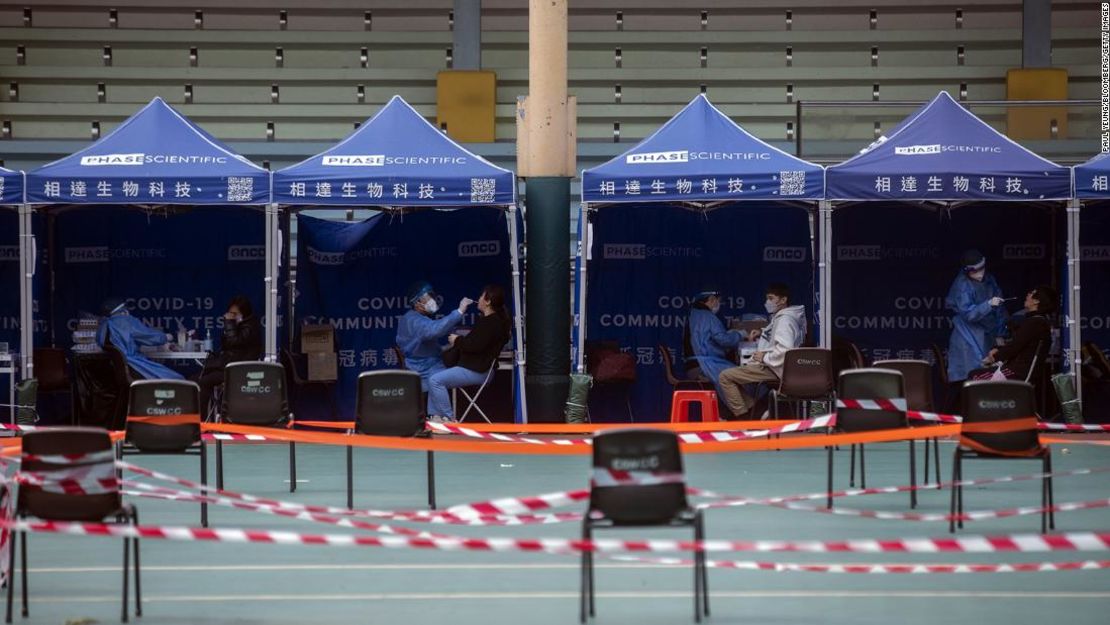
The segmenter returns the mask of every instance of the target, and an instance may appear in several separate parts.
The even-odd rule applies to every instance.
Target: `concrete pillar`
[[[1051,0],[1023,0],[1022,25],[1022,42],[1023,47],[1022,68],[1046,68],[1052,66],[1051,57]]]
[[[453,69],[460,70],[481,70],[481,0],[454,0],[453,7],[454,22],[452,35],[453,43]]]
[[[527,254],[526,333],[528,414],[531,422],[561,422],[569,384],[570,362],[570,273],[569,204],[570,182],[574,172],[572,120],[568,120],[567,84],[567,0],[529,0],[529,93],[523,113],[523,137],[518,137],[518,153],[523,156],[522,174],[527,176],[526,185]]]

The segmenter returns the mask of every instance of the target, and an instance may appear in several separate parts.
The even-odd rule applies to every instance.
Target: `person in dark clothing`
[[[506,307],[504,289],[498,285],[487,285],[477,303],[481,315],[470,333],[464,336],[453,334],[448,337],[451,347],[444,353],[443,362],[448,368],[432,375],[428,381],[428,398],[427,411],[430,420],[441,422],[455,422],[455,416],[449,393],[452,388],[481,385],[486,379],[499,354],[510,338],[511,332],[511,319]]]
[[[250,301],[244,296],[240,295],[233,298],[229,303],[227,311],[223,316],[224,322],[220,345],[220,351],[209,356],[201,373],[196,380],[200,388],[200,406],[203,413],[207,412],[209,403],[215,388],[221,386],[224,381],[224,367],[231,362],[260,360],[263,349],[263,333],[259,319],[255,316]]]
[[[1056,310],[1058,297],[1055,290],[1047,286],[1039,286],[1028,293],[1024,302],[1024,317],[1016,316],[1010,323],[1011,341],[1003,346],[992,349],[982,362],[987,368],[973,373],[971,379],[990,379],[1001,363],[1001,373],[1008,379],[1024,380],[1033,378],[1029,376],[1031,369],[1044,363],[1051,345],[1051,325],[1047,316]]]

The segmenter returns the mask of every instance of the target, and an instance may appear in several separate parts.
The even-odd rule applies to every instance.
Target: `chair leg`
[[[707,565],[707,556],[705,551],[698,552],[701,558],[699,564],[701,579],[702,612],[707,618],[710,614]],[[699,541],[705,541],[704,514],[699,511],[695,519],[696,527],[699,534]]]
[[[827,448],[827,503],[826,507],[830,509],[832,508],[833,476],[833,449],[831,446]]]
[[[216,440],[216,464],[217,490],[224,490],[223,452],[222,440]]]
[[[587,596],[588,602],[588,614],[591,618],[595,616],[595,579],[593,551],[586,551],[585,553],[587,560],[587,572],[588,592]],[[588,541],[592,541],[592,532],[587,525],[584,538]]]
[[[436,510],[435,470],[434,452],[430,450],[426,451],[427,465],[427,485],[428,503],[431,510]]]
[[[21,599],[22,603],[21,610],[21,615],[24,619],[29,615],[28,602],[28,591],[27,538],[27,532],[21,532],[19,537],[21,545],[20,547],[21,571]]]
[[[956,521],[958,529],[963,529],[964,523],[962,516],[964,513],[964,489],[961,484],[957,492],[957,513],[962,517]],[[959,480],[962,481],[964,477],[962,471],[962,456],[960,456],[960,472]]]
[[[851,443],[850,448],[850,472],[849,487],[855,488],[855,478],[856,456],[856,445]]]
[[[132,545],[134,552],[133,558],[135,591],[135,608],[137,617],[142,617],[141,590],[140,544],[139,538],[135,536],[132,540]],[[137,509],[132,509],[132,516],[133,525],[139,526],[139,519]]]
[[[935,481],[939,490],[941,487],[941,472],[939,446],[939,438],[933,438],[933,448],[935,472]]]
[[[13,607],[15,578],[15,558],[17,550],[18,536],[21,532],[16,531],[11,536],[11,546],[9,552],[8,570],[9,574],[7,586],[7,599],[5,623],[11,623]]]
[[[865,455],[865,445],[861,443],[859,447],[860,481],[860,488],[866,488]]]
[[[128,622],[128,599],[130,548],[130,538],[125,537],[123,540],[123,564],[122,568],[123,574],[122,597],[121,622]]]
[[[927,485],[929,483],[930,465],[930,438],[924,438],[924,474],[923,485]]]
[[[910,494],[911,509],[916,508],[917,504],[916,473],[916,441],[912,440],[909,443],[909,451],[910,487],[911,485]]]
[[[1045,473],[1049,473],[1048,480],[1048,504],[1049,508],[1056,505],[1056,496],[1052,492],[1052,452],[1050,447],[1045,451],[1046,457],[1048,460],[1048,471]],[[1048,514],[1048,526],[1049,530],[1056,530],[1056,513],[1049,509]]]
[[[202,440],[200,444],[199,456],[200,458],[200,483],[206,487],[208,483],[207,474],[208,469],[207,456],[207,444]],[[208,527],[208,507],[206,502],[201,502],[201,523],[202,527]],[[204,491],[203,495],[209,495],[209,491]]]
[[[346,483],[347,501],[347,509],[353,509],[353,446],[346,446],[346,475],[347,479]]]
[[[949,520],[949,529],[950,533],[955,533],[955,521],[957,493],[960,488],[959,481],[961,480],[960,473],[961,468],[959,451],[958,447],[953,457],[952,481],[950,497]]]
[[[588,568],[590,563],[587,558],[589,552],[584,550],[580,553],[580,623],[585,623],[587,620],[587,598],[590,591],[589,584]],[[582,535],[584,540],[588,540],[589,532],[588,526],[584,521]]]
[[[295,492],[296,488],[296,465],[295,442],[289,442],[289,457],[290,479],[290,493]]]

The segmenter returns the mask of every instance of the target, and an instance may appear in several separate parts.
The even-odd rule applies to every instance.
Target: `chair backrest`
[[[371,435],[392,436],[412,436],[423,431],[426,414],[421,389],[421,379],[418,373],[405,370],[381,370],[360,373],[357,383],[355,428],[358,433]]]
[[[128,416],[151,417],[165,417],[181,415],[200,415],[199,396],[199,387],[196,383],[182,380],[140,380],[132,383],[129,390]],[[174,452],[183,451],[200,442],[200,424],[164,425],[129,421],[126,426],[126,440],[141,451],[156,452]]]
[[[61,479],[73,474],[75,470],[88,471],[90,475],[103,474],[115,475],[114,460],[114,447],[107,431],[99,428],[53,428],[26,433],[22,439],[23,459],[20,472],[39,474],[54,479]],[[99,522],[121,508],[121,497],[118,486],[113,489],[96,488],[92,490],[106,491],[89,494],[71,494],[49,491],[49,487],[39,486],[25,483],[20,485],[17,502],[17,512],[49,520]],[[64,462],[52,462],[34,459],[29,456],[85,455],[98,453],[108,456],[99,460]]]
[[[281,348],[280,353],[281,364],[285,367],[288,379],[292,385],[299,386],[305,384],[305,379],[300,375],[300,371],[297,366],[298,364],[294,354],[287,348]]]
[[[1026,382],[1012,380],[988,381],[967,381],[961,389],[960,404],[964,424],[984,423],[1034,417],[1036,405],[1034,387]],[[961,438],[969,439],[985,448],[1003,453],[1026,453],[1040,450],[1039,436],[1035,427],[1011,432],[985,434],[981,433],[962,433]]]
[[[288,398],[284,367],[279,364],[255,361],[229,363],[224,370],[224,385],[223,406],[221,412],[222,419],[228,423],[265,426],[277,425],[285,422],[289,415]]]
[[[819,348],[797,348],[787,350],[785,354],[782,379],[780,383],[779,392],[792,398],[811,399],[826,397],[832,393],[835,385],[831,350]]]
[[[34,373],[39,382],[39,391],[45,393],[60,390],[68,390],[70,382],[67,366],[66,353],[62,348],[33,348]]]
[[[917,411],[930,412],[934,411],[934,404],[932,382],[932,366],[929,362],[922,360],[881,360],[872,364],[876,368],[891,369],[902,373],[905,395],[908,409]]]
[[[947,359],[943,350],[938,344],[934,343],[930,346],[937,365],[937,369],[939,374],[939,379],[942,384],[946,385],[949,383],[947,367]]]
[[[392,349],[396,358],[397,362],[397,367],[400,369],[407,369],[406,359],[403,350],[398,346],[393,344]]]
[[[904,387],[902,373],[891,369],[863,368],[841,372],[839,380],[838,399],[897,399],[904,398]],[[882,410],[837,408],[837,428],[846,432],[854,432],[905,427],[907,423],[905,411],[899,410]]]
[[[677,434],[665,430],[623,429],[600,432],[593,437],[593,469],[595,474],[591,487],[589,514],[611,520],[614,524],[633,525],[649,525],[666,523],[688,508],[683,472],[683,464]],[[677,480],[656,484],[632,484],[600,485],[605,482],[598,479],[598,472],[606,473],[641,472],[659,475],[677,476]]]
[[[665,375],[667,382],[673,386],[677,385],[680,382],[674,372],[673,360],[671,356],[670,352],[664,344],[660,343],[657,346],[662,362],[663,362]]]

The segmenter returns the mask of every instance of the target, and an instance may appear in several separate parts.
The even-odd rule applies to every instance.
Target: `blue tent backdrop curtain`
[[[959,270],[959,255],[963,249],[976,248],[986,254],[988,271],[995,274],[1006,296],[1019,298],[1010,308],[1017,310],[1026,291],[1039,284],[1059,284],[1067,263],[1063,257],[1068,226],[1062,209],[1070,196],[1070,171],[1034,154],[990,127],[943,91],[858,155],[826,170],[827,198],[832,202],[822,218],[826,268],[837,277],[828,311],[834,334],[856,342],[875,358],[931,358],[931,344],[946,348],[951,330],[950,314],[943,303],[949,286]],[[831,207],[837,207],[833,221]]]
[[[629,410],[634,421],[665,420],[671,399],[658,346],[676,355],[676,366],[682,371],[682,335],[694,293],[708,287],[723,291],[722,316],[735,319],[747,314],[763,314],[764,288],[771,282],[785,282],[792,290],[794,303],[804,304],[811,319],[814,311],[814,257],[811,211],[823,196],[823,169],[779,150],[753,137],[700,94],[661,128],[634,147],[606,163],[583,172],[580,253],[576,263],[575,360],[579,369],[583,369],[586,341],[614,341],[637,358],[637,382],[631,390]],[[595,391],[590,414],[597,421],[629,419],[623,400]]]
[[[1075,197],[1083,201],[1080,224],[1081,277],[1084,287],[1081,291],[1081,322],[1083,341],[1091,341],[1104,351],[1110,350],[1110,290],[1104,287],[1110,283],[1110,154],[1101,154],[1074,168]]]
[[[81,312],[98,312],[100,302],[110,295],[127,298],[137,316],[170,333],[179,322],[202,337],[210,331],[217,345],[226,302],[234,294],[248,295],[271,336],[277,330],[265,315],[265,278],[271,274],[267,260],[278,253],[271,242],[269,214],[260,209],[270,201],[269,172],[235,153],[157,97],[106,136],[78,152],[27,173],[27,201],[48,216],[48,245],[56,287],[52,294],[52,342],[68,346],[68,334]]]
[[[396,367],[390,347],[395,343],[395,319],[408,308],[403,298],[407,285],[417,280],[430,280],[445,300],[441,309],[449,311],[463,295],[476,299],[485,283],[499,283],[509,292],[514,314],[514,420],[526,421],[523,397],[523,323],[517,302],[522,302],[518,270],[516,188],[515,175],[466,150],[428,122],[399,96],[395,96],[374,116],[333,147],[302,162],[274,173],[274,201],[291,210],[343,207],[376,208],[385,212],[360,223],[333,223],[298,215],[298,296],[293,300],[296,326],[309,322],[333,323],[337,330],[337,348],[340,353],[338,395],[341,416],[352,416],[357,375],[366,370]]]

